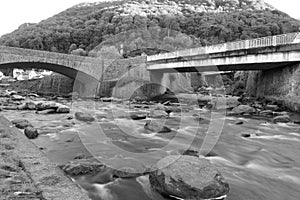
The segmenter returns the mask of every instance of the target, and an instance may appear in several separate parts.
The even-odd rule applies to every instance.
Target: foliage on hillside
[[[10,46],[82,55],[98,56],[94,50],[100,44],[114,44],[118,52],[123,51],[124,55],[130,55],[130,52],[135,51],[134,55],[141,53],[136,49],[151,49],[150,53],[155,53],[153,49],[159,47],[160,51],[167,51],[195,46],[211,44],[243,39],[254,38],[297,31],[300,26],[300,22],[279,11],[264,3],[263,0],[175,0],[169,1],[165,0],[155,1],[148,0],[144,1],[139,0],[129,1],[124,0],[122,1],[117,1],[86,4],[80,4],[58,14],[37,24],[23,24],[15,31],[0,38],[0,44]]]

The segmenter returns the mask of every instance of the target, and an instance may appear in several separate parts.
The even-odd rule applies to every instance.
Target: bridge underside
[[[290,51],[286,51],[285,52],[286,48],[281,51],[271,49],[254,52],[250,51],[243,51],[225,52],[217,54],[213,54],[204,56],[187,57],[187,58],[182,57],[179,61],[174,61],[174,59],[163,59],[155,61],[151,61],[147,63],[147,69],[150,71],[159,71],[167,73],[186,72],[194,72],[217,71],[232,71],[237,70],[241,71],[258,70],[267,70],[275,68],[282,67],[295,64],[300,62],[300,51],[294,49]]]
[[[21,69],[42,69],[52,71],[66,76],[74,80],[74,91],[78,92],[80,96],[89,97],[95,97],[98,89],[98,84],[99,84],[98,80],[91,76],[85,73],[75,69],[68,67],[56,64],[39,62],[13,62],[11,63],[6,63],[0,64],[0,69],[16,68]]]
[[[277,68],[284,67],[295,64],[300,62],[300,61],[294,61],[292,62],[279,62],[275,63],[269,62],[271,63],[256,63],[242,64],[216,65],[198,66],[180,67],[176,67],[176,68],[172,67],[169,68],[165,65],[159,69],[153,69],[155,68],[148,69],[151,71],[157,71],[165,73],[172,73],[199,72],[220,71],[240,71],[261,70],[267,70]],[[169,63],[168,66],[170,65],[171,66],[171,63]]]

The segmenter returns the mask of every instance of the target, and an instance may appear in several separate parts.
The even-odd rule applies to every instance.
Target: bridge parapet
[[[65,60],[70,60],[74,62],[95,62],[96,60],[96,58],[87,57],[61,53],[51,52],[36,50],[20,48],[5,46],[1,46],[0,44],[0,52],[1,54],[12,55],[28,57],[33,57],[37,58],[46,59]]]
[[[291,33],[279,35],[265,37],[248,40],[244,40],[238,41],[207,46],[196,48],[181,50],[168,53],[159,54],[150,56],[147,57],[147,62],[153,62],[158,60],[162,60],[173,59],[181,57],[190,57],[199,55],[231,51],[247,49],[252,49],[271,46],[277,46],[291,44],[300,43],[300,32],[294,32],[296,33]]]

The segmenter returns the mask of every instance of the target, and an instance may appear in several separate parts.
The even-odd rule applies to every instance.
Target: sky
[[[4,34],[9,33],[18,28],[21,24],[26,23],[37,23],[54,15],[58,13],[79,3],[86,2],[97,2],[100,0],[3,0],[0,4],[0,36]],[[295,18],[300,19],[300,14],[299,10],[300,2],[299,0],[265,0],[265,2],[269,3],[278,9],[286,13]]]

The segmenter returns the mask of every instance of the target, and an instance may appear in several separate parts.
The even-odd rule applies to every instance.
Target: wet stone
[[[37,129],[33,127],[29,127],[31,126],[27,127],[26,127],[24,131],[25,134],[27,138],[32,139],[33,139],[37,138],[39,134]]]
[[[141,120],[146,119],[147,116],[146,115],[138,114],[133,114],[129,116],[131,117],[130,118],[134,120]]]
[[[266,105],[265,109],[268,110],[274,111],[278,111],[279,109],[280,108],[276,105]]]
[[[27,127],[32,126],[28,120],[24,119],[18,119],[10,121],[18,128],[21,129],[23,129]]]
[[[215,166],[211,164],[208,160],[199,158],[192,156],[169,156],[164,158],[157,163],[157,171],[151,172],[149,178],[152,188],[164,196],[171,196],[178,197],[184,199],[211,199],[221,197],[225,195],[229,192],[229,185],[224,180],[222,176]]]
[[[232,113],[233,112],[237,114],[250,114],[255,113],[255,109],[253,107],[246,105],[240,105],[232,109]]]
[[[80,112],[76,112],[75,114],[75,118],[80,121],[89,122],[95,121],[95,119],[91,114],[87,113]]]
[[[288,115],[284,115],[282,116],[278,116],[274,118],[273,119],[274,124],[275,123],[279,123],[277,122],[282,123],[287,123],[291,121],[290,117]]]
[[[151,120],[151,121],[146,122],[146,124],[144,126],[145,129],[153,132],[162,133],[168,133],[172,131],[171,129],[166,126],[164,126],[164,123],[160,121]]]
[[[250,138],[251,136],[251,134],[245,133],[241,134],[241,136],[245,138]]]
[[[300,124],[300,120],[294,120],[293,122],[296,124]]]
[[[164,118],[169,116],[170,115],[166,112],[162,110],[152,110],[149,115],[150,117],[155,118]]]
[[[99,163],[99,162],[86,159],[81,159],[74,161],[70,161],[69,163],[62,165],[58,166],[68,175],[75,176],[80,175],[93,174],[103,170],[103,164]]]
[[[70,112],[70,108],[67,106],[63,105],[59,105],[57,109],[56,108],[56,113],[69,113]]]
[[[271,110],[263,110],[265,111],[261,111],[259,114],[260,116],[264,116],[268,117],[269,116],[273,116],[273,111]]]
[[[54,109],[48,109],[44,110],[35,112],[38,114],[42,114],[46,115],[47,114],[51,114],[56,113],[56,110]]]
[[[25,97],[24,97],[20,95],[12,95],[11,98],[13,101],[20,101],[25,100]]]
[[[235,122],[235,125],[241,125],[245,122],[241,121],[237,121],[239,122]]]

